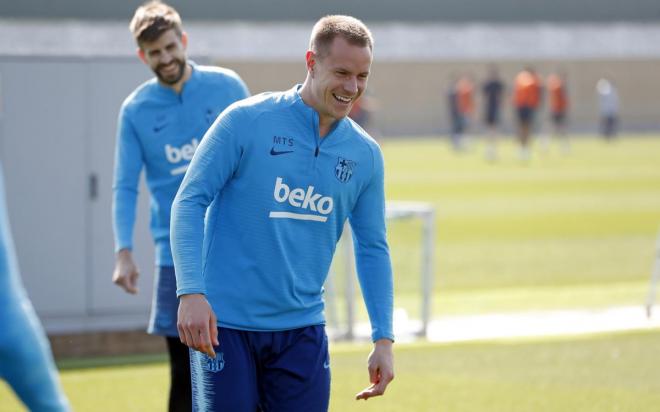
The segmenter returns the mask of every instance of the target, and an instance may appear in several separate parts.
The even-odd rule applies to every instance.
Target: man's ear
[[[308,71],[312,76],[314,71],[314,67],[316,63],[316,55],[312,50],[308,50],[306,54],[306,66]]]
[[[143,63],[148,64],[148,62],[147,62],[144,50],[142,48],[138,47],[136,51],[139,58]]]
[[[188,40],[188,36],[186,32],[184,31],[181,36],[181,41],[184,49],[187,49]]]

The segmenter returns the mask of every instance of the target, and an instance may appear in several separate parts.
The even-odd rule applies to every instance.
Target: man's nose
[[[161,54],[160,63],[161,64],[165,65],[170,63],[173,59],[173,55],[172,54],[167,52],[164,52]]]
[[[353,95],[357,93],[358,89],[357,83],[357,79],[355,77],[351,77],[345,81],[343,85],[344,89],[349,93]]]

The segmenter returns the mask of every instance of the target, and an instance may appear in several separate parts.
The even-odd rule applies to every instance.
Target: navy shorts
[[[190,349],[193,404],[193,411],[272,412],[288,412],[292,411],[323,412],[328,411],[330,392],[330,371],[327,336],[323,324],[290,330],[270,332],[245,331],[218,327],[220,345],[215,347],[216,359],[194,350]]]
[[[488,106],[486,113],[485,120],[484,118],[485,122],[488,126],[494,126],[498,124],[499,122],[499,112],[498,107],[493,105],[494,106]]]
[[[173,266],[157,266],[154,281],[154,287],[152,299],[151,312],[148,328],[148,333],[158,335],[170,337],[178,337],[177,320],[178,305],[179,303],[176,293],[176,285],[175,270]]]

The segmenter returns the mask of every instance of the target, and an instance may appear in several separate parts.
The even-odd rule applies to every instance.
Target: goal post
[[[650,318],[652,314],[653,307],[655,303],[657,290],[657,285],[660,280],[660,229],[659,227],[656,243],[654,258],[654,262],[652,268],[650,283],[647,297],[645,307],[647,317]]]
[[[356,338],[356,302],[355,298],[356,286],[355,262],[351,226],[346,222],[338,249],[343,259],[336,259],[333,263],[334,273],[328,277],[326,284],[326,316],[334,338],[352,340]],[[414,333],[418,336],[425,337],[431,317],[433,288],[433,276],[435,241],[435,210],[430,203],[409,201],[387,201],[386,206],[386,218],[388,223],[396,220],[417,219],[421,221],[420,274],[420,295],[421,299],[420,318],[420,328]],[[343,297],[345,311],[343,328],[340,326],[338,305],[337,301],[339,296]],[[340,276],[342,286],[340,291],[333,277]]]

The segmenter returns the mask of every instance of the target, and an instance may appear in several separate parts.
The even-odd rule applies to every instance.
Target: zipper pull
[[[315,157],[318,157],[319,153],[319,148],[317,145],[315,153]]]

